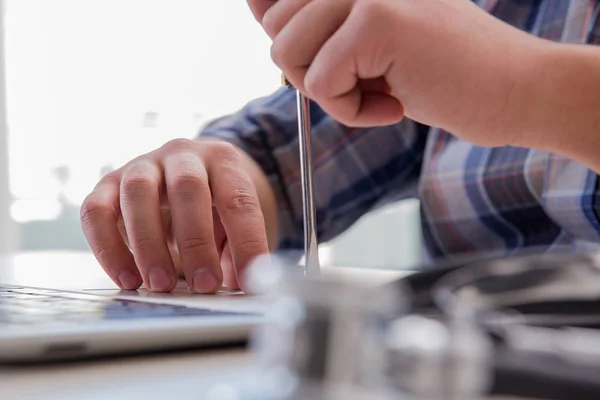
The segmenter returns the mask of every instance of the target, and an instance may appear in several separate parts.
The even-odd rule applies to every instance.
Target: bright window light
[[[270,41],[253,18],[244,1],[164,0],[6,0],[6,33],[7,109],[9,128],[10,193],[21,203],[13,208],[13,217],[20,219],[35,218],[39,202],[50,204],[61,196],[73,204],[79,204],[104,172],[119,167],[139,154],[153,150],[172,138],[194,136],[202,125],[211,119],[237,110],[252,98],[268,95],[280,85],[278,69],[269,58]]]

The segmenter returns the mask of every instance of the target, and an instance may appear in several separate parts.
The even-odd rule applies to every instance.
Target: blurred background
[[[266,95],[280,87],[280,73],[269,57],[270,41],[253,19],[244,0],[207,1],[203,0],[4,0],[2,4],[3,19],[0,82],[0,219],[2,232],[1,251],[39,251],[56,250],[89,251],[79,225],[79,205],[101,176],[140,154],[151,150],[176,137],[192,138],[205,123],[212,119],[237,110],[252,98]],[[395,204],[370,214],[333,242],[321,246],[324,263],[344,265],[402,268],[417,264],[422,256],[417,200]]]

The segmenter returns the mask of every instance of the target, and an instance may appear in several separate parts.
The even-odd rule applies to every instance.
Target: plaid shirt
[[[386,203],[409,197],[420,197],[424,240],[431,256],[436,257],[479,251],[514,251],[531,246],[551,247],[558,245],[573,246],[577,249],[600,243],[598,176],[579,163],[558,155],[517,147],[489,148],[474,146],[440,129],[423,126],[407,119],[393,126],[359,129],[346,127],[335,121],[313,103],[311,111],[313,134],[314,176],[319,241],[329,240],[347,228],[364,214]],[[282,89],[271,96],[253,101],[236,114],[220,119],[209,126],[201,133],[231,141],[247,151],[262,167],[275,189],[280,211],[281,248],[287,249],[303,247],[301,193],[295,92]],[[494,16],[514,26],[550,40],[574,43],[600,44],[600,0],[477,0],[478,4]]]

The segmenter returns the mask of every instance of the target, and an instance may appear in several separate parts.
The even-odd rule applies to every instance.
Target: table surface
[[[12,366],[0,366],[0,399],[90,400],[103,399],[115,400],[181,398],[205,399],[207,390],[221,383],[225,386],[232,381],[244,379],[254,366],[253,354],[245,348],[219,348],[140,356],[134,356],[68,363],[18,367]],[[0,257],[0,282],[33,286],[68,289],[93,288],[108,291],[117,289],[103,272],[90,253],[67,253],[55,252],[21,254]],[[404,275],[404,271],[361,270],[335,267],[330,269],[325,268],[323,273],[336,274],[370,283],[380,283]],[[190,297],[182,292],[164,296],[165,300],[190,302]],[[213,296],[217,302],[222,299],[224,304],[240,296],[224,296]]]

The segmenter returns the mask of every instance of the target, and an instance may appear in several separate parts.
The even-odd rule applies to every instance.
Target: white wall
[[[344,233],[332,241],[321,246],[320,254],[324,264],[336,266],[345,266],[371,268],[381,268],[408,269],[420,266],[422,261],[423,247],[420,220],[419,203],[418,199],[409,199],[392,204],[372,212],[363,217]]]

